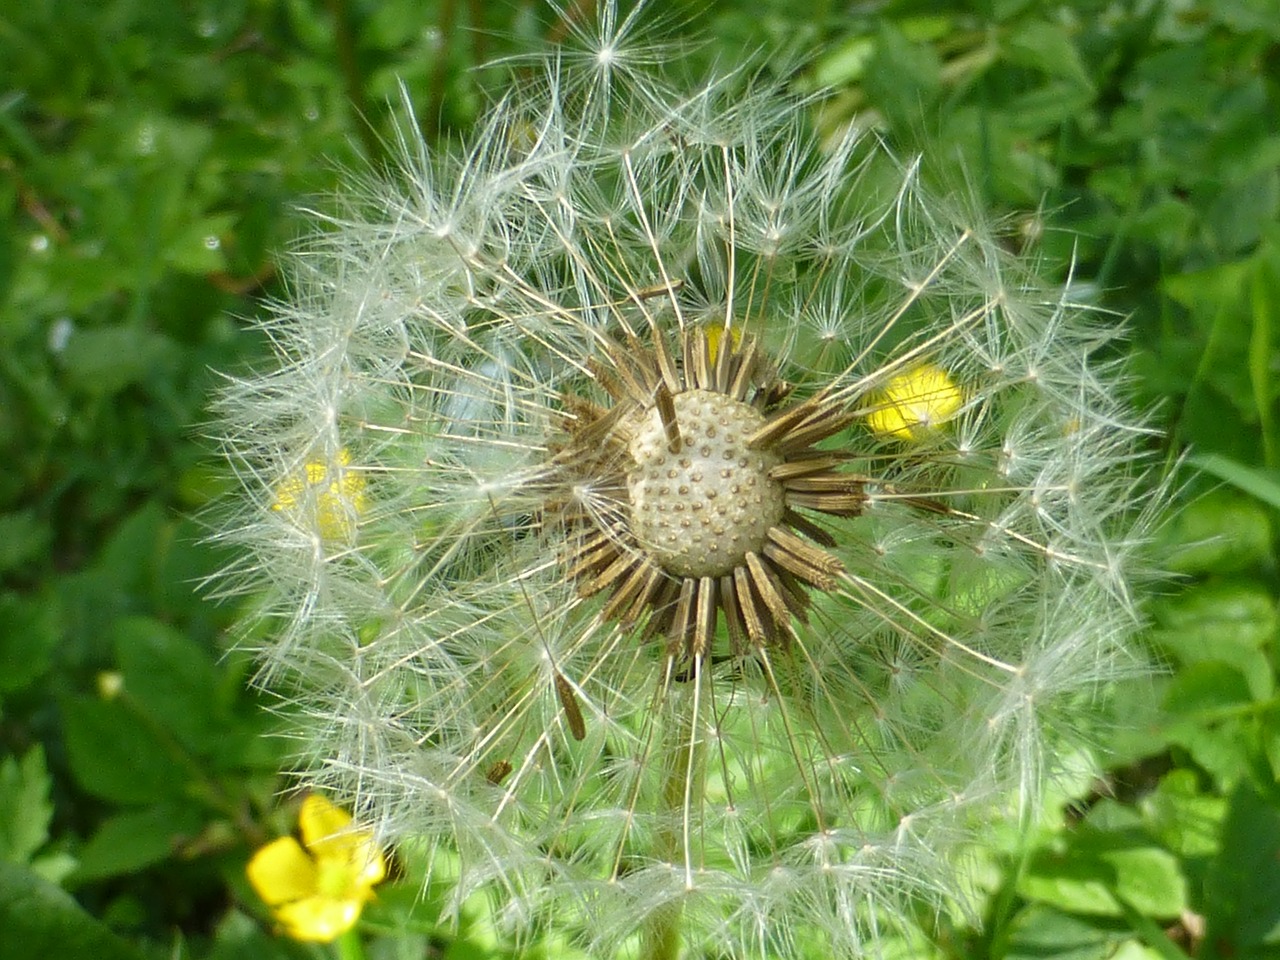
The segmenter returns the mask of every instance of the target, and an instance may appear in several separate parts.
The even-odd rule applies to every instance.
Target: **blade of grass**
[[[1268,468],[1275,469],[1278,464],[1275,438],[1273,434],[1271,364],[1273,340],[1271,326],[1274,306],[1274,274],[1270,257],[1265,256],[1269,248],[1264,245],[1257,258],[1252,271],[1250,297],[1252,312],[1252,324],[1248,354],[1248,366],[1262,439],[1263,461]]]
[[[1240,463],[1220,454],[1210,453],[1193,455],[1188,459],[1191,464],[1221,479],[1261,501],[1280,510],[1280,472],[1260,470]]]

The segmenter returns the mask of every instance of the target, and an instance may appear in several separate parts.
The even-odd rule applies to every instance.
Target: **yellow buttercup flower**
[[[386,877],[386,862],[370,832],[351,828],[352,817],[319,794],[307,795],[299,813],[301,843],[292,837],[281,837],[256,850],[245,871],[254,889],[271,910],[287,936],[299,941],[330,942],[354,926],[366,902],[373,897],[373,887]]]
[[[351,453],[343,447],[338,453],[334,464],[319,459],[308,461],[301,471],[288,477],[276,487],[273,510],[288,512],[300,521],[308,520],[313,523],[323,539],[348,539],[353,531],[354,523],[367,505],[365,476],[357,469],[350,467]]]
[[[876,407],[867,417],[868,424],[875,433],[901,440],[920,440],[932,429],[951,418],[962,405],[963,399],[962,393],[946,371],[932,364],[923,364],[890,379],[879,394]]]

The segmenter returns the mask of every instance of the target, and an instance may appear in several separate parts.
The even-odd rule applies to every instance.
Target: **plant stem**
[[[339,960],[365,960],[365,954],[361,938],[356,926],[346,931],[335,941]]]
[[[333,20],[339,65],[344,81],[348,103],[351,108],[357,134],[370,162],[376,162],[381,159],[383,151],[382,145],[373,126],[364,91],[364,82],[357,55],[357,44],[348,0],[329,0],[328,6]]]
[[[661,907],[648,917],[648,923],[644,936],[645,947],[642,955],[653,960],[679,960],[681,949],[680,920],[683,908],[678,904]]]
[[[694,665],[693,692],[668,689],[668,696],[685,698],[690,711],[674,710],[673,717],[686,717],[687,723],[671,722],[663,732],[667,760],[660,799],[661,812],[669,814],[659,832],[654,851],[658,859],[675,865],[683,863],[689,870],[689,840],[686,834],[689,818],[701,802],[700,785],[703,781],[704,754],[698,734],[698,711],[702,684],[706,678],[700,662]],[[643,956],[652,960],[678,960],[682,952],[681,922],[684,905],[679,901],[674,901],[657,908],[646,920]]]
[[[427,115],[420,121],[427,129],[423,132],[432,140],[437,139],[444,127],[444,109],[446,90],[449,73],[449,57],[452,50],[457,18],[457,0],[442,0],[438,20],[440,42],[434,69],[432,73],[429,90]],[[473,66],[481,66],[477,61]],[[473,22],[472,26],[478,26]]]

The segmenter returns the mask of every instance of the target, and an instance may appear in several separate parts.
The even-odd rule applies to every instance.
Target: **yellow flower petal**
[[[878,405],[867,417],[868,426],[876,433],[902,440],[922,439],[927,432],[950,419],[964,403],[962,393],[946,371],[932,364],[924,364],[888,380],[878,398]]]
[[[327,943],[355,925],[364,904],[374,896],[372,887],[386,877],[386,862],[370,831],[353,828],[352,817],[319,794],[310,794],[304,799],[298,815],[302,844],[290,837],[278,839],[257,850],[245,870],[253,886],[289,937],[302,941]]]
[[[310,793],[303,800],[299,813],[299,825],[303,843],[312,854],[317,854],[327,840],[350,838],[352,818],[346,811],[333,804],[320,793]]]
[[[274,913],[287,935],[293,939],[308,942],[330,942],[354,926],[359,917],[364,900],[337,900],[319,897],[312,897],[276,909]]]
[[[320,795],[312,793],[306,797],[299,814],[300,830],[304,844],[315,858],[321,870],[330,876],[335,869],[345,870],[351,887],[371,887],[385,878],[385,861],[370,832],[352,828],[352,817]]]
[[[357,882],[370,888],[386,879],[387,865],[381,849],[370,836],[366,836],[360,845],[353,850],[352,864],[357,868]]]
[[[248,879],[261,899],[274,910],[279,906],[314,896],[318,885],[318,873],[314,862],[293,837],[283,837],[269,843],[256,851],[246,867]]]

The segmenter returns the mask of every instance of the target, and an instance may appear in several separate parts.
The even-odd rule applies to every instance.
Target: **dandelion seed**
[[[279,368],[231,382],[221,402],[226,444],[247,491],[223,535],[244,551],[225,588],[258,596],[263,674],[294,707],[305,780],[359,801],[383,835],[411,838],[457,863],[453,910],[481,890],[494,900],[496,921],[518,938],[555,923],[602,956],[674,957],[687,944],[735,957],[861,956],[875,940],[963,897],[963,849],[1011,807],[1032,815],[1057,753],[1076,741],[1078,695],[1141,665],[1127,643],[1137,619],[1132,586],[1158,494],[1141,507],[1143,423],[1127,411],[1102,324],[1039,283],[981,216],[933,198],[906,167],[851,134],[824,153],[803,124],[804,103],[741,73],[677,91],[663,81],[661,52],[607,2],[598,25],[497,105],[467,151],[431,156],[407,135],[398,179],[369,187],[295,262],[296,294],[264,326],[275,342]]]

